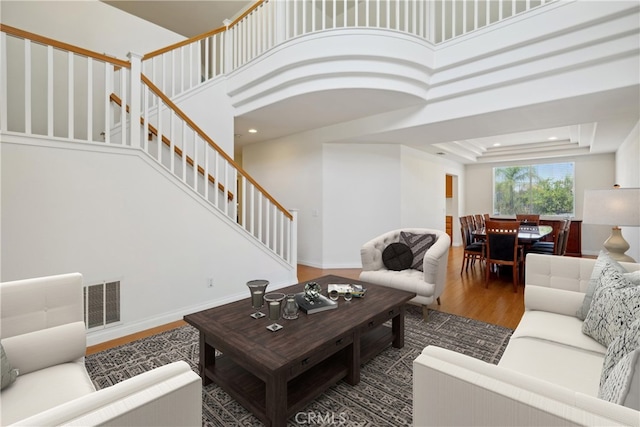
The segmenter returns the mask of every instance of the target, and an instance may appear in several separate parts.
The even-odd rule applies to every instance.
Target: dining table
[[[539,241],[548,235],[552,234],[553,230],[553,226],[541,225],[522,225],[519,227],[518,238],[519,243],[523,245],[529,245],[538,241]],[[486,239],[486,229],[483,227],[472,231],[472,235],[476,238],[482,240]]]

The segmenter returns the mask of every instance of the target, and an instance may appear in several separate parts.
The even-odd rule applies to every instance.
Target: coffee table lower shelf
[[[217,384],[266,425],[271,424],[266,412],[266,386],[265,382],[223,354],[215,358],[215,363],[204,367],[203,375]],[[289,380],[287,384],[287,417],[292,416],[324,391],[349,375],[349,352],[354,350],[352,345],[344,348],[295,377]],[[393,339],[392,329],[385,324],[361,335],[359,343],[359,350],[354,352],[361,358],[353,364],[358,371],[361,363],[365,363],[392,343]],[[359,380],[359,373],[354,377]]]

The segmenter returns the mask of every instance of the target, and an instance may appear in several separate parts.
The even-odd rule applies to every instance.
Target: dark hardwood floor
[[[515,329],[524,311],[524,288],[521,283],[517,293],[513,292],[510,274],[505,274],[499,278],[492,274],[488,288],[485,288],[484,271],[478,263],[461,274],[460,273],[463,251],[461,247],[451,247],[448,262],[447,284],[441,298],[441,305],[431,304],[429,308]],[[87,348],[87,354],[91,354],[187,324],[181,320],[169,324],[93,346]],[[303,282],[328,274],[332,274],[355,279],[359,277],[361,269],[321,269],[298,265],[298,281]]]

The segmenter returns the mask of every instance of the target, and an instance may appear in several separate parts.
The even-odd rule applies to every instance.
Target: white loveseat
[[[425,306],[439,300],[445,286],[449,248],[451,240],[446,232],[439,230],[423,228],[406,228],[387,232],[365,243],[361,249],[362,272],[358,278],[363,281],[416,293],[411,302]],[[386,268],[382,258],[383,252],[388,245],[399,242],[401,232],[411,233],[415,235],[422,234],[432,234],[436,236],[436,240],[426,252],[422,261],[422,271],[412,268],[397,271]]]
[[[82,275],[75,273],[8,282],[0,283],[1,313],[0,338],[9,363],[18,373],[14,382],[3,389],[0,394],[1,425],[50,426],[54,425],[169,426],[200,426],[202,422],[202,406],[201,383],[199,376],[192,371],[186,362],[176,362],[139,375],[97,392],[83,364],[86,350],[86,332],[83,318]]]
[[[508,426],[525,426],[588,425],[599,426],[623,425],[640,426],[640,411],[598,398],[599,384],[607,348],[582,332],[583,321],[575,315],[582,306],[585,294],[596,260],[591,259],[529,254],[526,263],[525,296],[525,313],[513,334],[498,365],[491,364],[441,348],[428,345],[416,359],[413,366],[413,414],[415,426],[466,426],[475,425]],[[637,271],[640,266],[634,263],[619,263],[628,271]]]

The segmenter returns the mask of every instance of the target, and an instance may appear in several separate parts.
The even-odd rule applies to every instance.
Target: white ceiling
[[[430,126],[420,126],[408,129],[347,139],[341,142],[385,143],[402,141],[406,145],[464,163],[523,160],[527,158],[551,157],[613,152],[630,132],[640,116],[640,100],[636,89],[611,93],[593,95],[586,99],[565,100],[556,104],[539,106],[464,119],[464,124],[458,121]],[[336,90],[297,96],[239,116],[235,121],[236,143],[238,147],[394,110],[411,107],[416,102],[414,97],[373,90]],[[106,3],[187,37],[191,37],[221,26],[225,19],[233,20],[255,2],[246,0],[172,1],[140,0],[133,1],[117,0],[113,1],[101,0]],[[253,135],[246,131],[253,128],[259,132]]]

